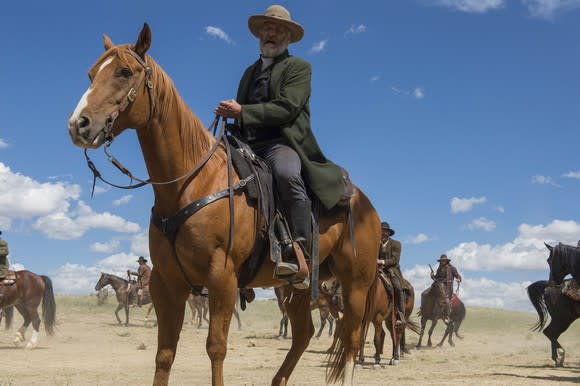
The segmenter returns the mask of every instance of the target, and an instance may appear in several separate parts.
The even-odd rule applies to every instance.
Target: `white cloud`
[[[580,171],[570,171],[570,172],[563,174],[562,177],[577,179],[580,179]]]
[[[66,240],[75,239],[80,237],[88,230],[92,228],[97,228],[124,233],[137,233],[140,229],[138,224],[128,221],[119,216],[107,212],[99,213],[94,212],[91,208],[82,201],[78,201],[78,210],[69,213],[61,211],[55,212],[37,219],[34,225],[34,228],[44,233],[51,238]]]
[[[496,210],[500,213],[504,213],[505,211],[504,207],[502,206],[498,206],[494,209]]]
[[[8,147],[8,145],[1,137],[0,139],[0,149],[3,149]]]
[[[211,26],[207,26],[205,31],[208,35],[219,38],[229,44],[235,44],[235,42],[230,38],[228,34],[221,29],[222,28]]]
[[[370,79],[370,82],[373,83],[381,79],[381,77],[377,75],[374,76],[373,75]]]
[[[433,0],[433,4],[443,6],[464,12],[469,13],[483,13],[503,7],[504,3],[504,0]]]
[[[419,233],[418,235],[412,236],[407,240],[408,243],[413,244],[420,244],[430,240],[429,236],[423,233]]]
[[[36,181],[29,177],[11,171],[9,167],[0,162],[0,217],[4,217],[14,219],[18,218],[23,219],[30,219],[37,216],[47,215],[54,212],[64,212],[68,210],[71,200],[76,200],[79,198],[81,189],[78,185],[60,182],[52,183],[41,183]]]
[[[552,179],[552,178],[548,176],[536,175],[532,177],[532,183],[541,184],[551,185],[556,187],[560,187],[560,185],[556,184]]]
[[[472,279],[467,276],[459,269],[464,281],[460,285],[458,294],[466,306],[472,306],[524,310],[533,310],[532,306],[528,298],[526,289],[531,283],[527,281],[507,283],[491,280],[486,278]],[[430,287],[432,283],[430,276],[430,269],[425,265],[416,265],[415,267],[403,271],[403,276],[414,285],[415,293],[416,305],[420,305],[421,297],[421,293]],[[457,284],[455,284],[455,289],[457,288]]]
[[[467,225],[467,228],[473,230],[481,229],[485,231],[489,232],[495,229],[496,225],[496,223],[495,222],[484,217],[481,217],[477,219],[474,219],[471,223]]]
[[[549,19],[556,13],[574,9],[580,7],[580,0],[522,0],[522,3],[525,5],[532,16]]]
[[[321,40],[323,41],[315,42],[310,50],[311,53],[318,53],[324,50],[328,41],[329,40]]]
[[[113,205],[116,206],[120,206],[126,204],[130,202],[133,196],[131,195],[125,195],[118,199],[113,201]]]
[[[126,271],[130,268],[134,270],[137,268],[137,256],[132,254],[119,253],[108,257],[97,262],[91,266],[67,263],[52,272],[50,276],[53,282],[55,292],[59,294],[70,294],[85,295],[94,292],[94,287],[99,279],[101,272],[110,273],[126,279]]]
[[[453,197],[450,204],[451,206],[451,212],[454,213],[467,212],[472,210],[473,206],[479,204],[484,204],[487,200],[485,196],[480,197],[462,198],[457,197]]]
[[[361,33],[366,32],[367,27],[363,24],[357,25],[359,26],[351,25],[351,26],[346,32],[346,34],[357,34]]]
[[[119,248],[120,244],[120,240],[118,239],[111,239],[109,242],[103,243],[98,242],[94,243],[90,246],[90,250],[94,252],[105,253],[111,253],[115,251]]]
[[[420,99],[424,98],[425,94],[424,89],[419,87],[418,87],[414,89],[413,94],[416,99]]]
[[[554,220],[546,225],[537,225],[521,224],[518,228],[518,235],[514,240],[504,244],[495,245],[485,244],[479,244],[475,242],[467,242],[461,243],[449,250],[446,255],[455,260],[462,269],[473,271],[518,271],[525,270],[546,271],[548,267],[546,261],[549,253],[543,242],[547,242],[552,245],[559,242],[571,245],[576,245],[580,231],[580,223],[570,220]]]
[[[147,229],[143,231],[136,234],[131,237],[131,252],[137,255],[148,256],[149,254],[148,231]]]

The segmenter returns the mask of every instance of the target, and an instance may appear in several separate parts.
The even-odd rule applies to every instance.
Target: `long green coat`
[[[252,74],[256,66],[262,65],[260,60],[247,68],[240,82],[237,95],[237,102],[242,105],[241,119],[238,123],[239,127],[254,128],[280,127],[283,137],[298,154],[302,164],[302,174],[308,187],[319,199],[325,208],[329,209],[335,206],[344,191],[344,185],[341,168],[327,159],[323,154],[311,130],[309,102],[311,91],[311,67],[309,63],[302,59],[289,55],[287,51],[275,59],[271,74],[269,91],[271,100],[267,103],[255,104],[246,104],[248,91]]]

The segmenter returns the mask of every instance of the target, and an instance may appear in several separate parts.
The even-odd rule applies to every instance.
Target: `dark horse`
[[[121,309],[124,309],[126,317],[125,325],[129,325],[129,285],[136,285],[136,283],[112,274],[105,273],[101,273],[99,280],[95,286],[95,291],[100,291],[104,286],[110,285],[115,292],[118,304],[114,312],[118,323],[121,324],[122,322],[118,314]],[[143,295],[142,302],[143,305],[148,304],[152,301],[145,290]],[[151,306],[147,313],[147,318],[151,310]]]
[[[565,277],[569,274],[571,275],[576,284],[580,285],[580,248],[567,245],[560,243],[553,247],[545,243],[546,246],[550,252],[550,254],[547,260],[550,270],[550,275],[549,280],[557,285],[562,284]]]
[[[3,310],[6,318],[6,326],[8,329],[11,325],[13,316],[13,306],[17,309],[22,316],[24,320],[22,325],[17,332],[13,343],[18,346],[25,342],[25,333],[31,322],[33,329],[32,335],[25,347],[32,350],[38,346],[38,339],[39,329],[41,322],[37,309],[42,301],[42,321],[44,322],[45,330],[48,335],[53,335],[55,322],[56,307],[51,278],[43,275],[38,275],[29,271],[23,270],[15,272],[16,277],[14,285],[3,285],[1,289],[3,296],[0,296],[0,310]]]
[[[551,343],[552,359],[556,367],[564,367],[565,351],[558,341],[559,336],[568,329],[573,322],[580,317],[580,302],[574,300],[562,293],[562,286],[550,287],[548,281],[541,280],[533,283],[527,288],[528,295],[539,316],[539,321],[531,328],[539,332],[545,325],[549,316],[551,316],[551,321],[547,328],[543,330],[544,335],[549,339]]]
[[[87,72],[91,83],[68,120],[68,130],[73,143],[85,149],[108,148],[112,140],[128,128],[135,129],[154,194],[153,220],[149,228],[149,247],[153,268],[149,285],[152,299],[158,319],[156,366],[153,384],[167,385],[184,319],[185,303],[194,285],[205,286],[209,289],[210,324],[205,348],[211,362],[212,385],[223,385],[224,371],[228,334],[239,283],[238,276],[251,255],[263,221],[259,208],[248,201],[244,186],[235,170],[228,169],[228,150],[212,136],[182,99],[169,76],[148,54],[152,37],[149,26],[145,24],[135,44],[114,45],[107,35],[104,39],[105,51]],[[320,281],[336,276],[342,285],[345,308],[340,335],[340,342],[329,356],[326,381],[353,384],[354,358],[360,347],[361,326],[368,289],[374,280],[380,237],[380,220],[377,212],[363,192],[357,187],[346,206],[322,212],[319,221]],[[288,303],[287,310],[291,323],[293,341],[288,353],[272,381],[272,385],[285,385],[314,334],[310,305],[310,290],[295,290],[292,302]],[[275,265],[267,256],[249,283],[243,285],[248,288],[275,287],[287,284],[272,275]],[[197,212],[192,207],[202,202],[210,202]],[[183,210],[194,213],[188,218]]]
[[[441,283],[434,283],[438,287],[432,288],[426,296],[422,297],[421,303],[421,307],[417,315],[421,317],[421,327],[419,340],[416,346],[417,348],[421,347],[423,337],[427,321],[431,319],[431,326],[428,333],[428,346],[432,347],[432,334],[436,326],[439,319],[443,319],[443,308],[445,305],[441,303],[441,291],[444,291]],[[465,306],[455,293],[450,301],[451,305],[451,311],[444,335],[442,339],[437,346],[441,347],[446,338],[449,337],[449,344],[454,347],[453,338],[454,333],[460,340],[462,337],[458,331],[466,315],[466,311]]]
[[[390,334],[392,342],[392,355],[389,364],[394,365],[399,365],[400,357],[406,352],[405,341],[405,329],[409,328],[416,333],[419,334],[419,327],[415,322],[410,319],[414,306],[414,288],[409,283],[409,290],[404,289],[405,299],[405,309],[404,314],[407,321],[404,325],[396,326],[395,305],[392,294],[388,292],[378,273],[375,281],[369,290],[369,294],[367,298],[367,304],[363,323],[364,327],[364,332],[358,361],[359,365],[364,363],[364,350],[366,335],[371,322],[374,327],[374,337],[373,341],[375,348],[374,365],[379,367],[381,359],[380,355],[383,353],[384,342],[386,334],[382,326],[384,321],[386,327]]]

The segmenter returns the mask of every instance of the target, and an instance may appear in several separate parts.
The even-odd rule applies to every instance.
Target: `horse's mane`
[[[146,54],[146,62],[152,69],[153,96],[156,100],[155,111],[160,122],[165,122],[173,111],[177,112],[177,120],[176,124],[180,131],[180,147],[183,151],[183,157],[182,161],[184,164],[195,163],[201,159],[210,149],[214,139],[197,116],[192,111],[180,95],[172,80],[159,64],[150,56]],[[130,45],[117,46],[107,51],[97,60],[91,71],[97,68],[108,58],[112,55],[116,55],[122,62],[126,64],[134,71],[139,70],[139,64],[132,64],[134,61],[128,51],[134,48]],[[175,128],[164,126],[160,130],[170,130]],[[221,157],[225,161],[225,153],[217,152]],[[207,162],[212,164],[212,158]]]
[[[556,247],[558,248],[560,253],[564,256],[568,258],[576,259],[580,258],[580,248],[578,247],[573,246],[564,244],[560,242]]]

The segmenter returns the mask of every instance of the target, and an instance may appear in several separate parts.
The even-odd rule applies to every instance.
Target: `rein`
[[[129,170],[115,157],[108,151],[114,139],[112,134],[108,135],[103,150],[107,158],[117,169],[130,178],[130,183],[127,185],[119,185],[111,182],[104,178],[88,155],[88,148],[83,149],[87,165],[93,174],[93,181],[91,195],[93,197],[97,178],[98,179],[110,186],[122,189],[134,189],[142,187],[146,185],[166,185],[174,183],[187,178],[194,177],[208,161],[220,145],[221,142],[225,137],[226,118],[222,118],[222,122],[218,136],[212,147],[203,159],[194,166],[192,170],[174,179],[165,181],[153,181],[150,179],[145,180],[137,177]],[[209,128],[216,133],[220,117],[216,115]],[[139,182],[133,185],[133,181]]]

